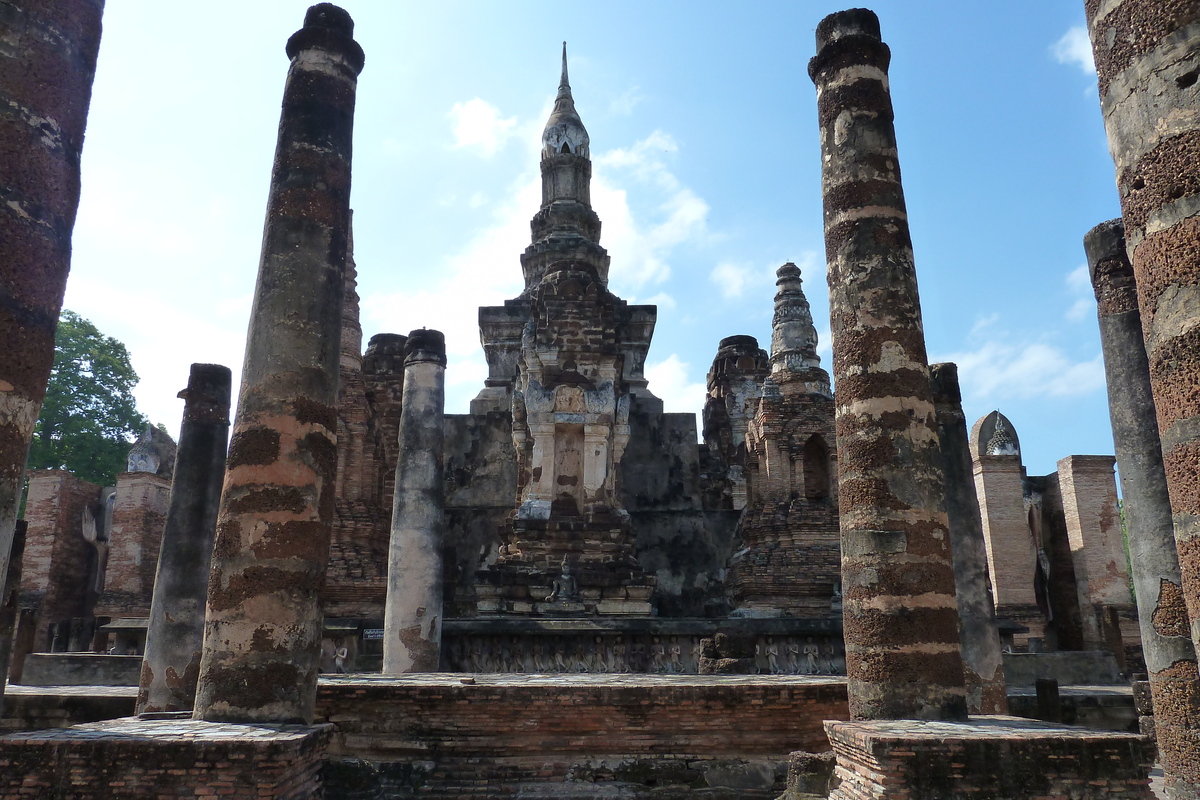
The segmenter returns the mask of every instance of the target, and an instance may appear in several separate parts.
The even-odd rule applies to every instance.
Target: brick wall
[[[1034,798],[1069,798],[1076,800],[1115,798],[1153,800],[1147,777],[1154,755],[1153,741],[1135,734],[1095,731],[1003,717],[982,717],[969,723],[899,722],[829,723],[826,727],[838,761],[834,776],[842,782],[830,795],[830,800],[880,800],[884,798],[973,797],[1003,800]]]
[[[784,384],[781,392],[764,396],[747,434],[749,502],[737,526],[742,546],[729,560],[727,585],[732,604],[739,609],[767,609],[803,616],[828,615],[835,582],[840,581],[840,537],[836,490],[836,467],[833,399],[798,390],[804,383]]]
[[[76,478],[71,472],[57,470],[35,470],[29,472],[29,487],[25,518],[28,525],[19,603],[22,609],[34,609],[33,651],[49,651],[48,625],[64,619],[87,616],[91,573],[95,566],[95,548],[83,538],[82,518],[85,507],[99,500],[100,486]]]
[[[441,772],[443,785],[486,775],[490,770],[509,771],[509,784],[532,775],[543,783],[563,782],[581,764],[639,759],[674,759],[682,763],[699,759],[771,758],[783,763],[792,750],[822,751],[829,749],[820,720],[847,718],[846,687],[841,680],[777,676],[501,676],[497,675],[453,676],[424,675],[389,678],[322,681],[317,694],[317,720],[338,726],[329,757],[373,760],[384,770],[418,762],[429,775]]]
[[[1105,644],[1102,626],[1095,618],[1100,607],[1111,606],[1121,611],[1132,611],[1133,604],[1119,516],[1114,471],[1115,458],[1111,456],[1076,456],[1062,458],[1058,463],[1058,473],[1065,519],[1073,560],[1086,644],[1099,647]],[[1133,635],[1132,626],[1122,625],[1122,634]]]
[[[1005,606],[1028,606],[1036,604],[1034,589],[1036,553],[1024,506],[1020,457],[1015,455],[978,455],[974,460],[973,468],[995,600],[999,615],[1005,615]]]
[[[122,617],[148,617],[165,521],[170,499],[170,479],[151,473],[136,472],[118,474],[109,541],[109,550],[103,592],[97,601],[94,613],[99,616]]]
[[[177,720],[148,721],[128,718],[58,730],[9,735],[0,739],[0,800],[36,797],[48,800],[93,798],[111,800],[151,798],[187,798],[191,800],[216,800],[229,797],[251,797],[260,800],[305,800],[320,795],[320,770],[329,733],[326,728],[290,726],[240,726]]]

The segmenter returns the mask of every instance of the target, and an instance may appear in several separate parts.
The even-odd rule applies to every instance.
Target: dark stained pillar
[[[213,544],[225,470],[232,377],[230,369],[221,365],[192,364],[187,388],[178,394],[185,402],[170,498],[158,561],[137,702],[137,713],[192,710],[203,645],[205,606]]]
[[[935,405],[942,465],[945,481],[945,496],[954,571],[964,675],[967,692],[968,711],[972,714],[1008,714],[1008,708],[1001,645],[997,628],[980,509],[976,493],[967,427],[961,403],[961,396],[956,363],[939,363],[930,366],[932,392]]]
[[[1086,0],[1085,5],[1098,75],[1098,86],[1109,145],[1114,162],[1128,251],[1133,268],[1179,558],[1193,642],[1200,642],[1200,390],[1200,212],[1200,10],[1200,3],[1188,0]]]
[[[877,15],[863,8],[828,15],[816,28],[817,52],[808,69],[816,86],[822,150],[822,182],[835,383],[846,659],[851,719],[965,719],[967,713],[941,461],[911,245],[902,190],[887,75],[891,51],[881,40]]]
[[[382,673],[391,674],[438,671],[442,622],[444,510],[444,376],[446,360],[444,335],[440,331],[423,329],[410,332],[405,344],[405,365],[390,543]]]
[[[26,539],[26,521],[18,520],[14,529],[8,561],[3,592],[3,601],[0,605],[0,715],[3,715],[3,697],[13,651],[14,639],[17,620],[20,613],[18,603],[23,565],[23,557]]]
[[[1128,258],[1123,225],[1119,218],[1094,227],[1083,239],[1097,301],[1112,427],[1122,489],[1123,505],[1143,649],[1154,707],[1156,737],[1167,783],[1179,797],[1200,798],[1200,689],[1196,654],[1190,632],[1164,469],[1133,270]]]
[[[70,264],[72,232],[80,195],[80,159],[101,32],[103,0],[5,0],[0,3],[0,181],[0,579],[5,574],[22,488],[25,461],[53,362],[55,333]]]
[[[289,39],[286,51],[291,60],[284,95],[257,286],[217,528],[207,605],[204,648],[195,706],[197,719],[236,722],[312,722],[323,619],[319,593],[324,583],[335,498],[336,448],[336,401],[344,268],[350,224],[352,126],[357,79],[363,65],[363,51],[353,39],[353,21],[344,10],[323,2],[308,9],[303,28]]]

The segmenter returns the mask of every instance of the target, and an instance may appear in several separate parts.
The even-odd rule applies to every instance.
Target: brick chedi
[[[846,657],[852,719],[964,719],[966,711],[956,603],[938,440],[912,252],[902,188],[887,75],[891,52],[881,40],[877,16],[858,8],[828,16],[817,27],[817,53],[808,66],[817,91],[834,370],[837,389],[837,438]]]
[[[404,336],[384,333],[372,337],[364,355],[363,351],[352,237],[348,248],[343,293],[341,347],[339,363],[336,496],[329,563],[322,597],[326,618],[381,618],[386,592],[388,546],[403,376]]]
[[[1105,367],[1110,415],[1122,488],[1123,507],[1145,664],[1153,703],[1154,730],[1167,786],[1178,797],[1200,797],[1200,690],[1195,649],[1191,639],[1162,456],[1133,271],[1129,261],[1122,222],[1118,218],[1095,227],[1083,238],[1096,299]]]
[[[312,722],[322,625],[320,593],[328,560],[336,481],[336,406],[344,273],[350,226],[350,171],[355,90],[365,57],[352,37],[353,23],[346,11],[326,3],[309,8],[303,28],[289,39],[286,51],[291,61],[285,89],[256,290],[236,418],[232,432],[209,586],[204,647],[195,707],[197,719],[236,722]]]
[[[762,383],[757,408],[749,423],[746,438],[749,503],[739,523],[740,548],[730,559],[727,583],[736,614],[827,616],[840,579],[840,561],[834,447],[834,402],[827,371],[822,369],[816,352],[817,336],[797,266],[788,263],[778,269],[769,375]]]
[[[1021,638],[1022,646],[1027,637],[1044,637],[1047,613],[1040,607],[1036,589],[1036,576],[1039,569],[1038,544],[1027,518],[1022,481],[1023,472],[1019,440],[1013,425],[996,409],[972,425],[969,440],[977,499],[979,504],[997,616],[1009,619],[1030,630]]]
[[[1200,646],[1200,391],[1200,267],[1200,88],[1197,43],[1200,38],[1200,3],[1153,0],[1085,0],[1104,121],[1115,169],[1127,244],[1134,275],[1183,582],[1193,641]]]
[[[646,384],[641,372],[653,322],[653,308],[629,306],[607,290],[609,256],[599,244],[600,222],[590,203],[591,166],[588,135],[576,111],[568,80],[564,45],[563,69],[558,96],[542,137],[542,207],[532,221],[533,241],[521,258],[526,288],[516,303],[500,312],[481,310],[481,319],[520,316],[519,339],[514,325],[482,326],[485,353],[500,371],[515,361],[516,370],[511,387],[512,435],[517,463],[517,502],[498,561],[478,575],[479,610],[518,613],[650,614],[654,578],[645,574],[634,558],[632,525],[621,501],[621,463],[630,434],[629,417],[633,392]],[[554,592],[555,581],[573,584],[569,591]]]
[[[746,507],[748,494],[747,472],[749,461],[746,438],[749,427],[758,407],[764,379],[770,374],[770,361],[753,336],[740,335],[722,338],[707,377],[707,391],[703,413],[703,432],[704,440],[717,472],[711,479],[721,494],[713,500],[736,511]]]
[[[22,491],[25,462],[53,363],[55,333],[70,264],[72,233],[80,194],[80,160],[101,32],[102,0],[67,0],[55,3],[16,1],[4,4],[5,45],[0,52],[0,154],[0,234],[0,314],[0,384],[0,576],[4,575]]]

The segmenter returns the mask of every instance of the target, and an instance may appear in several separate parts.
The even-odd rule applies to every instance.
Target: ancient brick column
[[[1106,130],[1115,166],[1128,250],[1133,267],[1182,576],[1194,643],[1200,641],[1200,391],[1200,266],[1200,83],[1196,80],[1200,72],[1200,3],[1156,0],[1086,0],[1085,5],[1098,75],[1098,84]]]
[[[284,93],[257,286],[217,528],[207,606],[204,649],[194,711],[198,719],[238,722],[312,722],[323,619],[319,597],[326,569],[335,496],[337,391],[344,268],[350,224],[352,126],[357,77],[363,66],[363,51],[353,39],[353,21],[344,10],[323,2],[308,9],[303,28],[289,39],[286,51],[291,60]]]
[[[1000,639],[998,634],[980,511],[975,488],[966,422],[963,412],[956,363],[939,363],[930,366],[932,391],[935,404],[945,484],[945,500],[948,519],[955,580],[964,673],[969,711],[973,714],[1008,714],[1008,708]]]
[[[1189,629],[1171,513],[1133,271],[1127,255],[1123,224],[1118,218],[1095,227],[1083,239],[1096,296],[1108,391],[1109,407],[1124,502],[1123,506],[1144,655],[1154,707],[1155,733],[1167,783],[1182,797],[1200,797],[1200,682],[1197,678],[1197,659]]]
[[[100,38],[103,0],[63,0],[53,3],[16,0],[2,4],[4,46],[0,48],[0,200],[0,337],[0,492],[0,579],[4,577],[22,488],[24,468],[35,422],[38,418],[54,356],[54,339],[70,264],[71,237],[80,195],[80,158]]]
[[[0,604],[0,714],[3,714],[3,695],[5,684],[9,676],[17,620],[20,612],[18,602],[23,566],[23,556],[25,547],[27,523],[23,520],[18,520],[14,528],[3,592],[3,600]]]
[[[443,577],[442,552],[444,532],[444,489],[443,471],[445,338],[440,331],[423,329],[410,332],[405,345],[405,367],[389,556],[388,583],[384,631],[383,674],[438,671],[441,642]]]
[[[1087,649],[1105,649],[1111,644],[1107,629],[1110,609],[1130,620],[1134,617],[1120,521],[1114,472],[1115,460],[1112,456],[1072,455],[1059,460],[1057,465],[1064,515],[1070,546],[1083,627],[1084,644]],[[1136,631],[1130,631],[1136,644]]]
[[[887,75],[891,51],[881,40],[877,15],[861,8],[828,15],[816,28],[817,52],[808,69],[816,86],[822,150],[822,182],[837,408],[836,419],[846,654],[851,716],[855,719],[965,719],[967,712],[940,450],[925,347],[913,257],[902,190]]]
[[[158,558],[137,705],[137,713],[190,710],[193,705],[203,643],[205,606],[213,543],[224,475],[229,424],[231,369],[220,365],[192,364],[187,388],[179,393],[185,403],[170,499]]]

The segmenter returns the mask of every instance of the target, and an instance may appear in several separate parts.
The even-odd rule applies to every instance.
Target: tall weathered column
[[[440,331],[423,329],[410,332],[405,344],[405,365],[389,556],[388,583],[384,631],[383,674],[438,671],[439,665],[443,596],[444,481],[443,477],[445,339]]]
[[[289,39],[286,50],[291,62],[285,87],[256,292],[218,522],[207,603],[204,647],[195,706],[197,719],[238,722],[312,722],[323,619],[319,595],[324,582],[335,497],[336,449],[336,401],[344,269],[350,225],[352,127],[357,77],[363,66],[363,51],[353,39],[353,21],[344,10],[324,2],[308,9],[303,28]]]
[[[5,684],[8,680],[17,621],[20,614],[18,603],[23,566],[23,560],[26,538],[26,522],[20,519],[15,525],[9,554],[7,570],[0,609],[0,715],[4,710],[3,696]]]
[[[930,366],[932,391],[935,407],[945,486],[945,501],[948,520],[954,572],[964,673],[969,711],[973,714],[1008,714],[1008,707],[1000,641],[997,627],[980,511],[975,488],[966,422],[962,407],[957,365],[953,363],[939,363]]]
[[[0,341],[0,493],[0,581],[5,574],[19,504],[28,449],[44,396],[54,357],[54,339],[70,264],[72,232],[80,195],[80,159],[101,32],[103,0],[63,0],[53,3],[11,0],[2,6],[5,45],[0,50],[0,199]]]
[[[1127,255],[1123,224],[1118,218],[1095,227],[1083,238],[1097,303],[1112,428],[1122,488],[1123,504],[1143,649],[1153,699],[1156,737],[1167,783],[1179,797],[1200,797],[1200,688],[1196,654],[1189,629],[1171,513],[1133,271]]]
[[[192,710],[204,636],[205,606],[213,545],[225,468],[232,378],[230,369],[222,365],[192,364],[187,388],[178,394],[185,402],[170,499],[157,566],[137,703],[137,713]]]
[[[1196,96],[1200,89],[1200,3],[1153,0],[1085,0],[1098,78],[1098,86],[1110,149],[1115,165],[1128,250],[1134,273],[1179,558],[1193,641],[1200,643],[1200,391],[1200,267],[1200,102]]]
[[[822,182],[835,383],[845,642],[852,719],[965,719],[967,712],[940,451],[911,245],[901,183],[887,73],[891,51],[881,40],[878,17],[867,9],[854,9],[827,16],[816,29],[817,51],[808,68],[816,86],[822,150]]]

